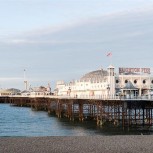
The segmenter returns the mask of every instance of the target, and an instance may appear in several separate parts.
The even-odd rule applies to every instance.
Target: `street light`
[[[107,88],[107,97],[109,97],[110,85],[108,83]]]
[[[68,94],[70,97],[71,90],[70,86],[68,90]]]

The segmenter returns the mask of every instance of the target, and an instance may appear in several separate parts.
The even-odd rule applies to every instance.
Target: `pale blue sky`
[[[113,55],[112,58],[113,64],[116,68],[116,72],[120,66],[129,67],[153,67],[153,0],[93,0],[0,0],[0,52],[1,56],[0,65],[0,88],[8,88],[10,87],[23,88],[23,70],[26,69],[26,75],[32,86],[46,85],[49,81],[54,87],[55,82],[62,79],[68,81],[75,79],[77,79],[87,72],[98,69],[102,67],[105,68],[109,65],[110,61],[106,54],[107,52],[111,51]]]

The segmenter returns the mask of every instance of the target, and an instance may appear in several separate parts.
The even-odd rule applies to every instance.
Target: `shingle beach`
[[[76,136],[70,137],[18,137],[1,137],[0,140],[0,153],[72,153],[124,153],[152,153],[153,151],[153,136],[149,136],[141,135],[139,136],[100,136],[74,137]]]

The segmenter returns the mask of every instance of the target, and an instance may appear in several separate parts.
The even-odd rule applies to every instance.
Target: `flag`
[[[107,52],[107,57],[112,56],[112,53],[110,51],[108,54]]]

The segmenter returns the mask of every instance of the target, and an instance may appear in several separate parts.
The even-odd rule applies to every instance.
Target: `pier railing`
[[[152,100],[153,102],[153,96],[120,96],[108,95],[110,96],[103,95],[99,95],[91,96],[87,95],[73,96],[62,95],[58,96],[52,95],[27,95],[29,96],[22,95],[24,96],[20,95],[11,95],[7,97],[22,97],[37,98],[45,98],[60,99],[87,99],[91,100],[89,99],[102,100],[141,100],[139,101],[144,100]]]

